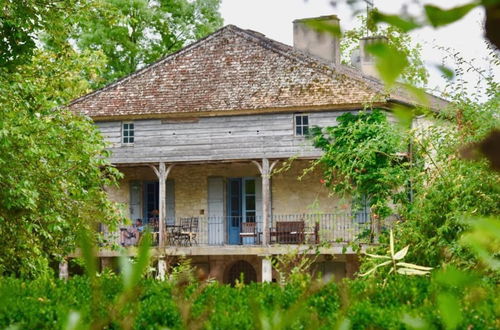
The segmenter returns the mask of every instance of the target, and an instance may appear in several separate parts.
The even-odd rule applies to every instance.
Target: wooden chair
[[[255,222],[245,222],[241,224],[241,231],[239,235],[240,237],[240,245],[244,244],[243,243],[243,238],[254,237],[254,243],[256,240],[258,245],[258,236],[256,224]]]

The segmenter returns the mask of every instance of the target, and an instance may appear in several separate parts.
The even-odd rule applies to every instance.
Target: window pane
[[[129,138],[129,143],[134,143],[134,138],[132,137]]]
[[[302,135],[302,130],[301,126],[297,126],[296,129],[296,135]]]
[[[302,124],[304,125],[308,125],[308,116],[302,116]]]
[[[129,131],[129,136],[133,137],[134,135],[134,131]]]
[[[301,125],[302,123],[302,116],[296,116],[296,125]]]
[[[128,123],[124,123],[123,125],[123,129],[126,130],[130,129],[129,128],[129,124]]]
[[[130,136],[129,135],[129,131],[128,130],[124,130],[123,132],[123,136],[126,137]]]
[[[308,133],[308,126],[304,126],[303,129],[303,135],[307,135]]]
[[[255,211],[255,196],[247,196],[246,199],[246,205],[247,212],[250,211]]]
[[[255,180],[246,180],[245,183],[245,193],[248,194],[255,194]]]
[[[129,123],[129,129],[133,130],[134,128],[134,123]]]

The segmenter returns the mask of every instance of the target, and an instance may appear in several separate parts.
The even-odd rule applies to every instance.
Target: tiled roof
[[[97,119],[116,117],[151,117],[183,114],[249,111],[256,112],[270,110],[275,111],[301,109],[350,108],[362,106],[368,102],[383,104],[391,100],[406,103],[412,103],[411,98],[403,93],[388,95],[384,93],[382,84],[374,79],[363,75],[358,71],[342,65],[336,67],[317,58],[312,57],[289,46],[272,40],[259,33],[229,25],[214,33],[157,62],[94,92],[73,101],[69,106],[72,110]]]

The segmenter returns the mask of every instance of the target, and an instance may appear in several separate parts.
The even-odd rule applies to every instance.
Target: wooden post
[[[261,173],[262,181],[262,193],[263,215],[263,239],[262,244],[265,246],[269,244],[269,221],[270,211],[269,213],[270,207],[270,181],[269,160],[265,157],[262,161],[262,169]]]
[[[174,164],[169,165],[167,169],[164,162],[160,162],[158,169],[154,165],[149,165],[153,170],[158,178],[159,182],[159,227],[159,247],[164,247],[165,237],[166,207],[166,181],[171,170],[174,166]]]
[[[165,231],[164,229],[165,225],[166,211],[166,170],[164,162],[159,162],[159,177],[158,175],[159,182],[159,247],[162,248],[164,247],[164,239],[165,239],[164,235]]]
[[[263,157],[262,161],[262,165],[255,161],[251,161],[256,165],[259,170],[261,174],[262,182],[262,206],[263,210],[262,217],[263,234],[262,241],[262,245],[265,246],[269,244],[269,227],[271,219],[270,214],[271,216],[271,192],[270,181],[271,173],[274,167],[278,162],[276,159],[270,166],[269,159]]]

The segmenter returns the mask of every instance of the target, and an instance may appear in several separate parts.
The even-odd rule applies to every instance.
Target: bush
[[[301,285],[290,283],[282,287],[273,283],[255,283],[234,287],[225,285],[188,283],[182,288],[173,286],[172,282],[163,282],[147,279],[142,281],[137,312],[133,321],[135,329],[157,329],[164,326],[173,329],[191,328],[194,324],[206,329],[254,329],[267,322],[271,328],[302,329],[316,328],[327,329],[335,327],[340,320],[347,316],[353,329],[374,328],[406,329],[405,318],[420,319],[431,327],[442,328],[444,322],[437,303],[440,295],[449,294],[456,298],[460,305],[461,319],[458,328],[495,329],[499,311],[496,307],[500,300],[496,295],[496,284],[477,279],[462,287],[458,287],[443,280],[450,279],[449,273],[437,272],[433,277],[414,277],[392,276],[383,281],[376,278],[347,280],[340,286],[334,283],[318,286],[313,282]],[[113,276],[103,276],[99,279],[102,287],[98,300],[93,299],[90,282],[86,277],[75,277],[67,281],[32,280],[28,281],[11,278],[0,278],[0,329],[15,325],[23,328],[51,329],[63,327],[71,311],[79,311],[84,324],[90,324],[91,311],[96,310],[104,314],[112,309],[122,288],[121,278]],[[109,328],[119,328],[114,324],[109,324]]]

